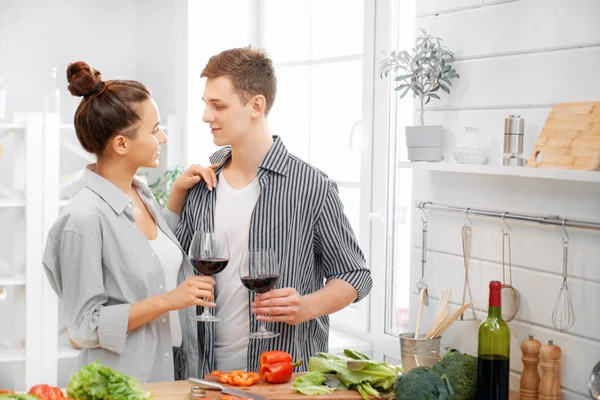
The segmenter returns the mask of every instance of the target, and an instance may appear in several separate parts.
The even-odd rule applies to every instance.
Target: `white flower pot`
[[[411,161],[438,161],[442,160],[443,130],[443,126],[439,125],[433,126],[409,126],[405,128],[406,134],[406,142],[408,158]]]
[[[5,115],[6,107],[6,105],[7,91],[3,89],[0,89],[0,119],[3,119]]]

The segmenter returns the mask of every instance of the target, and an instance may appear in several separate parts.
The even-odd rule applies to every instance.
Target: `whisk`
[[[428,285],[426,281],[424,276],[425,272],[426,259],[427,249],[427,226],[428,218],[427,214],[424,209],[422,204],[419,208],[420,208],[424,215],[421,219],[422,223],[422,249],[421,272],[421,276],[416,285],[419,293],[426,289],[428,289]],[[428,290],[424,294],[424,305],[429,306],[429,301]]]
[[[562,270],[563,281],[552,315],[552,322],[554,327],[561,332],[570,329],[573,325],[575,321],[575,314],[567,282],[567,273],[568,255],[569,241],[570,239],[565,227],[566,220],[563,220],[562,227],[565,235],[562,239],[563,243],[563,272]]]

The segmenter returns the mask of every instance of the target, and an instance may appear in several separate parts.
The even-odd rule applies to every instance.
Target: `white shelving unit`
[[[48,282],[41,264],[42,257],[48,232],[57,218],[62,207],[68,204],[63,192],[73,192],[80,186],[83,175],[81,170],[72,175],[72,181],[60,185],[60,165],[61,153],[67,151],[81,157],[83,165],[94,161],[95,157],[85,152],[65,136],[75,128],[72,124],[61,124],[58,114],[29,113],[15,115],[14,122],[0,125],[0,143],[9,137],[13,138],[10,151],[14,156],[13,187],[0,186],[0,213],[17,208],[24,219],[24,232],[12,232],[13,226],[0,226],[0,230],[7,229],[8,234],[16,238],[23,236],[24,240],[16,239],[15,252],[24,255],[19,262],[1,259],[14,274],[0,276],[0,286],[11,290],[15,310],[23,306],[26,312],[22,315],[16,311],[8,314],[13,316],[8,322],[24,332],[24,337],[11,340],[9,345],[0,336],[0,387],[15,390],[26,390],[34,384],[43,383],[55,385],[69,377],[58,375],[69,372],[68,363],[78,355],[80,350],[73,348],[68,342],[66,335],[59,334],[64,325],[59,316],[59,301]],[[181,146],[181,123],[179,117],[171,115],[162,129],[168,132],[170,140],[165,153],[165,167],[172,169],[180,158]],[[0,301],[0,311],[4,305]]]
[[[40,262],[43,250],[42,227],[43,203],[43,185],[42,162],[44,154],[43,141],[43,115],[39,113],[15,114],[13,123],[0,124],[0,142],[11,136],[12,142],[11,155],[14,157],[12,187],[0,186],[0,213],[14,208],[22,211],[24,231],[14,226],[4,226],[0,229],[7,229],[8,235],[13,238],[14,258],[18,255],[24,262],[15,263],[14,260],[2,260],[10,265],[9,270],[13,275],[0,277],[0,286],[13,288],[13,301],[12,310],[1,310],[14,318],[9,322],[15,331],[23,331],[25,337],[4,343],[0,347],[0,366],[11,371],[12,387],[20,389],[41,381],[44,377],[43,368],[43,339],[46,328],[40,315],[42,311],[44,275]],[[2,375],[3,384],[7,377]],[[0,310],[6,304],[0,303]],[[20,313],[22,306],[25,313]]]
[[[600,183],[600,172],[596,171],[588,171],[568,170],[544,168],[533,168],[525,166],[521,167],[494,165],[481,165],[459,164],[436,162],[421,162],[399,161],[397,165],[400,168],[429,171],[471,174],[478,174],[504,176],[527,178],[548,179],[594,183]]]

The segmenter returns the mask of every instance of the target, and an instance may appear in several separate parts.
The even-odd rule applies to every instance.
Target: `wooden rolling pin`
[[[538,371],[538,365],[540,361],[540,354],[541,342],[535,340],[533,335],[529,335],[529,339],[525,340],[521,343],[522,359],[524,369],[520,379],[520,400],[538,400],[539,393],[540,379]]]
[[[541,360],[542,376],[539,388],[539,400],[560,400],[561,396],[561,390],[558,372],[561,355],[561,348],[558,346],[553,344],[553,340],[549,340],[548,344],[541,346],[540,352]]]

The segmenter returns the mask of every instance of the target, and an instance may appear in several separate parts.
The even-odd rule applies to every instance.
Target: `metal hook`
[[[426,202],[419,204],[419,207],[423,213],[424,215],[424,219],[422,216],[421,220],[423,224],[426,224],[428,221],[428,216],[425,210],[425,205],[428,203]]]
[[[562,228],[565,235],[562,239],[564,245],[568,245],[570,240],[570,237],[566,229],[565,225],[567,221],[565,218],[562,222]]]
[[[469,222],[469,226],[472,227],[473,225],[471,220],[468,214],[468,213],[470,209],[471,208],[466,208],[464,212],[465,216]]]
[[[508,229],[508,232],[506,232],[504,226],[502,229],[503,234],[506,235],[510,235],[512,231],[511,227],[510,226],[506,221],[505,217],[508,212],[504,212],[502,215],[502,219],[504,223]]]

